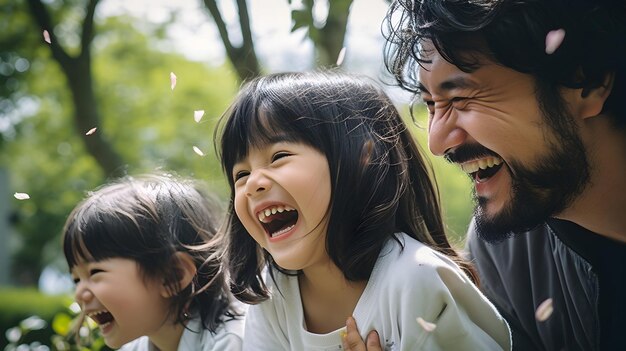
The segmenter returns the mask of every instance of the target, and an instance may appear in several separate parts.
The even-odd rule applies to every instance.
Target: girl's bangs
[[[151,232],[156,228],[147,221],[138,224],[129,212],[125,214],[123,210],[111,208],[104,203],[94,204],[83,204],[77,213],[70,215],[74,219],[66,226],[63,245],[67,263],[70,268],[82,262],[90,262],[103,260],[108,258],[119,257],[135,259],[141,255],[148,243],[141,244],[145,239],[138,238],[137,232]],[[137,215],[140,221],[141,215]]]
[[[312,127],[312,123],[306,123],[312,116],[305,116],[304,111],[297,111],[291,106],[287,106],[278,101],[274,101],[268,97],[254,99],[253,93],[246,96],[242,96],[237,105],[232,109],[224,127],[221,143],[221,154],[223,166],[227,174],[231,172],[235,164],[246,157],[250,148],[260,148],[266,145],[280,141],[295,142],[303,142],[313,146],[310,128]]]

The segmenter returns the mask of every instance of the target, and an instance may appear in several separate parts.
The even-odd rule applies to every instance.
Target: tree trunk
[[[237,0],[240,28],[242,35],[242,44],[238,47],[234,46],[230,40],[227,27],[215,0],[204,0],[205,5],[209,11],[216,24],[227,55],[237,74],[240,81],[244,82],[260,75],[261,71],[254,47],[254,42],[251,31],[248,10],[246,0]]]
[[[101,130],[90,135],[85,135],[90,129],[100,127],[100,115],[93,87],[93,77],[91,67],[91,57],[90,52],[94,29],[93,19],[98,0],[90,0],[86,7],[81,36],[81,46],[80,55],[73,57],[68,55],[58,42],[53,32],[54,25],[47,10],[40,0],[28,0],[30,12],[42,31],[48,30],[51,41],[50,46],[53,58],[58,62],[67,80],[72,96],[74,111],[74,126],[85,144],[87,150],[95,159],[107,177],[112,178],[122,176],[125,172],[123,159],[104,136]]]

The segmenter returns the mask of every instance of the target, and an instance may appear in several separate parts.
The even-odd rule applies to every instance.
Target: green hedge
[[[43,294],[33,288],[8,288],[0,287],[0,350],[3,350],[8,343],[6,336],[6,331],[10,328],[17,326],[23,320],[34,315],[38,316],[48,323],[48,327],[30,332],[25,338],[27,342],[36,341],[49,346],[51,337],[54,333],[50,326],[55,315],[59,313],[67,311],[67,307],[73,300],[71,296],[63,295],[52,296]]]

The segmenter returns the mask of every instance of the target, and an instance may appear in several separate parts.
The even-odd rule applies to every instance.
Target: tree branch
[[[248,11],[247,8],[247,4],[246,0],[237,0],[239,20],[240,24],[241,31],[242,33],[243,43],[242,47],[253,47],[253,42]]]
[[[99,0],[90,0],[86,7],[86,11],[85,17],[83,23],[81,37],[81,56],[90,56],[90,51],[89,49],[94,36],[94,21],[95,9],[97,5]]]
[[[30,9],[30,12],[35,21],[39,26],[42,32],[47,29],[51,40],[50,46],[53,57],[57,60],[64,70],[68,69],[72,62],[72,58],[67,53],[60,45],[56,38],[53,30],[54,26],[47,10],[40,0],[28,0],[28,4]]]
[[[218,7],[216,1],[212,0],[204,0],[204,4],[208,9],[215,22],[219,32],[221,38],[228,56],[232,58],[235,54],[235,49],[230,41],[227,28],[225,23],[222,17]]]

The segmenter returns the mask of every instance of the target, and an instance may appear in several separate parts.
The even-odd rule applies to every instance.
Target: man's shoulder
[[[513,254],[516,252],[524,252],[528,254],[532,252],[541,253],[545,247],[549,247],[548,242],[553,241],[555,236],[553,229],[545,222],[530,230],[524,232],[511,235],[497,242],[488,242],[481,238],[477,232],[474,219],[470,224],[467,234],[466,248],[471,260],[480,259],[480,255],[499,256],[504,253]]]

